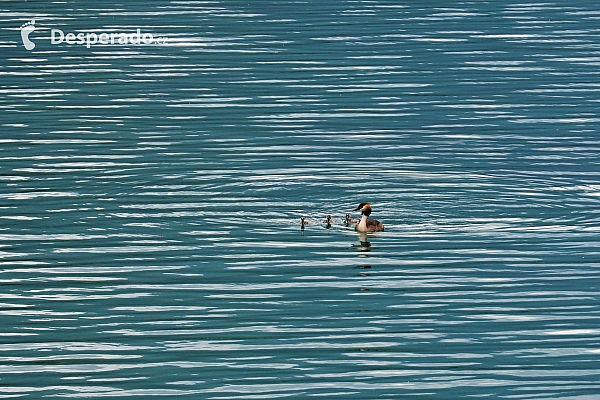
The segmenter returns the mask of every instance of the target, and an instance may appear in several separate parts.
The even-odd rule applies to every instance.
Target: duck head
[[[361,210],[362,214],[368,216],[370,215],[372,210],[369,204],[367,203],[361,203],[354,211],[356,211]]]

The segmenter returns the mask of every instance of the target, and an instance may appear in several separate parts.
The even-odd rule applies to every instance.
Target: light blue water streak
[[[1,7],[0,154],[0,394],[7,397],[160,398],[393,398],[409,396],[452,399],[470,397],[557,399],[593,399],[599,391],[598,235],[600,183],[598,179],[598,11],[595,3],[462,3],[441,7],[379,1],[366,3],[338,2],[317,5],[292,2],[271,4],[170,2],[104,4],[90,9],[57,3],[8,2]],[[74,46],[49,44],[51,28],[67,31],[145,31],[170,38],[167,46]],[[387,231],[364,239],[340,222],[361,201],[369,201]],[[35,17],[34,51],[22,47],[19,26]],[[335,217],[332,228],[320,224],[327,213]],[[298,220],[303,214],[312,222],[301,232]]]

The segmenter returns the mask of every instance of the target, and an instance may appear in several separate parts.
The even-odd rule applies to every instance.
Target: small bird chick
[[[347,213],[343,222],[347,225],[358,222],[356,219],[354,219]]]

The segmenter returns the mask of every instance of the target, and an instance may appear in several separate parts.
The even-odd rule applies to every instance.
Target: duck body
[[[384,226],[379,220],[369,219],[372,209],[368,203],[361,203],[354,211],[361,210],[362,214],[361,218],[357,225],[355,226],[355,230],[359,232],[379,232],[384,231]]]

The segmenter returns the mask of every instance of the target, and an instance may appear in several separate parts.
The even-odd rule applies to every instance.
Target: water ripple
[[[501,5],[463,3],[440,7],[419,7],[382,2],[310,4],[291,3],[222,5],[185,1],[104,5],[100,8],[65,8],[60,4],[25,2],[0,17],[3,30],[0,99],[0,181],[0,351],[1,397],[154,398],[173,397],[223,399],[335,396],[342,398],[460,397],[593,399],[599,391],[597,360],[600,339],[598,296],[600,182],[598,178],[598,13],[589,1],[574,5],[531,3]],[[164,46],[93,46],[50,45],[50,28],[76,32],[134,32],[137,27],[168,39]],[[387,231],[366,237],[342,221],[362,201],[372,202],[374,218],[384,221]],[[23,48],[20,27],[35,17],[34,51]],[[334,218],[331,226],[321,223],[328,214]],[[302,215],[310,224],[300,228]]]

